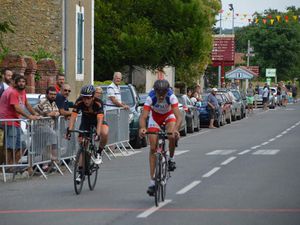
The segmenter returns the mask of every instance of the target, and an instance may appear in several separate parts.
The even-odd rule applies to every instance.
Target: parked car
[[[217,93],[224,93],[224,94],[227,98],[228,99],[230,104],[231,104],[231,111],[232,121],[234,121],[241,118],[241,102],[238,102],[235,97],[233,93],[230,90],[226,89],[219,89]]]
[[[230,91],[232,92],[237,102],[241,103],[240,104],[241,115],[240,116],[238,119],[241,119],[246,117],[246,105],[245,100],[244,102],[241,94],[239,90],[235,89],[231,89]]]
[[[230,101],[229,101],[224,93],[219,93],[215,95],[217,96],[218,102],[220,106],[220,113],[221,117],[219,121],[221,121],[218,123],[214,125],[216,126],[225,125],[226,123],[230,124],[231,122],[231,106]]]
[[[186,118],[187,126],[187,131],[188,133],[192,133],[195,131],[199,131],[200,129],[199,114],[196,106],[194,106],[190,99],[185,95],[176,95],[178,99],[179,103],[181,103],[183,108],[186,113],[185,120]]]
[[[139,98],[135,88],[133,85],[129,84],[130,85],[120,85],[121,93],[121,98],[124,103],[130,107],[129,121],[130,137],[130,144],[135,148],[147,147],[147,143],[146,138],[140,138],[139,135],[139,122],[140,110],[138,110],[139,100]],[[100,85],[103,90],[103,96],[104,104],[106,103],[107,95],[107,85]]]

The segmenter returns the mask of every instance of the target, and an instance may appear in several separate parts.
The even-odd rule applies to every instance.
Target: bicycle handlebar
[[[163,135],[173,135],[173,133],[169,132],[160,131],[158,132],[147,132],[144,134],[150,134]]]
[[[72,133],[86,134],[90,134],[90,131],[83,130],[73,129],[75,130],[70,130],[67,132]]]

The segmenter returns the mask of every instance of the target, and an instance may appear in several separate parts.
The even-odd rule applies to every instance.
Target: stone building
[[[83,84],[93,83],[93,69],[94,41],[93,37],[94,17],[94,0],[0,0],[0,21],[11,20],[14,24],[14,33],[10,33],[6,34],[3,41],[5,46],[9,49],[10,53],[21,54],[26,55],[42,49],[54,55],[56,60],[57,66],[62,68],[66,76],[66,81],[70,84],[74,91],[72,92],[71,99],[74,99],[79,92],[80,88]]]

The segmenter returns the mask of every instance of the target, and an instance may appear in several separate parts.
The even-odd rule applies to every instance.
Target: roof
[[[237,67],[225,73],[225,78],[230,79],[253,79],[251,78],[258,76],[255,73],[250,70],[249,70],[245,67],[240,66],[242,67]]]

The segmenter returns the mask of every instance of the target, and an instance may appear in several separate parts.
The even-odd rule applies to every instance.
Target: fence
[[[72,135],[70,140],[66,140],[64,137],[69,122],[64,117],[60,117],[55,120],[49,117],[45,117],[39,120],[29,121],[24,119],[8,120],[0,120],[1,125],[0,138],[2,137],[0,152],[0,156],[3,155],[0,159],[0,166],[2,169],[3,179],[6,183],[6,173],[13,173],[13,180],[16,172],[26,169],[32,170],[32,175],[38,171],[47,179],[47,176],[42,167],[50,164],[62,175],[61,165],[64,165],[69,172],[72,173],[70,168],[68,162],[74,159],[79,145],[77,139],[77,135]],[[127,148],[134,151],[129,142],[129,111],[122,109],[114,109],[105,112],[105,118],[109,126],[109,138],[106,151],[103,151],[110,160],[111,156],[116,157],[115,151],[119,151],[123,155],[128,152]],[[75,124],[75,128],[78,129],[81,122],[81,115],[79,115]],[[22,126],[18,127],[19,123]],[[9,143],[15,143],[13,145]]]

